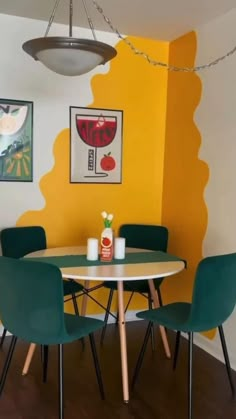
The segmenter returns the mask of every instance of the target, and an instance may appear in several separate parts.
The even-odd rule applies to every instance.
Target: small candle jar
[[[117,259],[124,259],[125,257],[125,238],[121,237],[116,237],[114,243],[114,258]]]
[[[87,243],[87,260],[94,261],[98,260],[98,239],[94,238],[88,238]]]

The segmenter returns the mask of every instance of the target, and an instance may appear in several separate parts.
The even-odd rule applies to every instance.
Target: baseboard
[[[209,339],[197,332],[194,336],[194,344],[202,349],[220,361],[220,362],[225,363],[221,346],[221,343],[219,338],[218,331],[217,334],[215,338],[213,339]],[[228,349],[231,368],[235,371],[236,371],[236,359],[235,354],[229,351],[229,347]],[[187,339],[187,334],[183,333],[181,335]]]

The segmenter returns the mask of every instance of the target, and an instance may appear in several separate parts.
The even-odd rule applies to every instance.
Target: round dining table
[[[170,276],[178,273],[185,268],[185,262],[181,259],[163,252],[155,252],[142,249],[126,249],[126,256],[124,260],[114,260],[108,264],[108,262],[102,263],[99,261],[92,262],[86,261],[86,246],[76,246],[72,247],[66,247],[50,248],[34,252],[24,257],[36,258],[44,262],[58,264],[63,278],[78,281],[85,280],[84,286],[89,292],[89,281],[117,281],[118,299],[119,326],[120,342],[123,399],[126,404],[129,400],[128,366],[127,355],[127,349],[123,284],[124,281],[148,280],[154,308],[159,307],[159,302],[156,290],[154,286],[153,279]],[[161,325],[160,331],[167,358],[171,357],[170,350],[165,330]],[[23,374],[27,373],[36,344],[31,344],[23,370]],[[84,315],[86,300],[83,303],[82,315]],[[76,262],[76,255],[81,257]]]

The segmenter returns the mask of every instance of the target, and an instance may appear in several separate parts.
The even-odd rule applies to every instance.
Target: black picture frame
[[[110,109],[81,107],[71,106],[70,109],[70,183],[122,184],[122,157],[123,135],[123,111]]]
[[[33,102],[31,101],[7,99],[0,98],[0,181],[27,182],[33,182]]]

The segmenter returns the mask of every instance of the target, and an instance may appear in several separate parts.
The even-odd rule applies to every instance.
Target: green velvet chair
[[[183,302],[172,303],[156,309],[144,311],[137,314],[138,317],[149,321],[148,327],[135,369],[132,382],[132,387],[134,387],[141,366],[152,324],[154,323],[176,331],[178,336],[175,354],[175,364],[177,357],[178,351],[180,332],[184,332],[188,334],[189,341],[188,364],[188,418],[192,419],[192,369],[193,347],[193,337],[195,332],[200,332],[207,331],[214,328],[218,328],[224,356],[226,368],[232,392],[234,396],[234,386],[227,349],[222,324],[226,321],[233,311],[236,303],[236,253],[209,257],[204,259],[199,263],[196,274],[191,303]]]
[[[2,249],[2,255],[7,257],[16,258],[22,258],[27,254],[35,251],[42,250],[47,248],[46,238],[46,234],[44,228],[40,226],[27,226],[23,227],[12,227],[3,229],[0,233],[0,241]],[[68,297],[72,298],[73,303],[75,312],[78,316],[79,313],[76,298],[76,294],[83,294],[83,286],[80,284],[73,281],[69,281],[63,280],[63,287],[64,297]],[[0,343],[0,347],[2,346],[4,341],[7,330],[4,328]],[[32,300],[35,293],[31,286],[32,294]]]
[[[60,270],[56,266],[46,263],[28,260],[8,258],[2,256],[0,259],[0,315],[4,325],[8,331],[12,334],[12,338],[8,352],[2,371],[0,379],[0,395],[2,394],[15,347],[18,338],[30,343],[31,342],[45,346],[52,345],[58,345],[58,354],[59,360],[58,365],[59,407],[59,419],[64,419],[63,361],[63,344],[69,343],[87,336],[89,336],[96,374],[100,390],[101,398],[104,399],[104,391],[100,368],[97,355],[93,332],[98,330],[103,326],[103,322],[96,319],[64,313],[64,297],[62,276]],[[37,297],[32,300],[32,288]]]
[[[119,236],[126,238],[126,247],[147,249],[148,250],[162,251],[166,252],[168,243],[168,230],[165,226],[136,224],[123,224],[119,230]],[[131,293],[128,303],[125,309],[125,312],[127,310],[132,297],[135,292],[142,294],[148,298],[149,307],[151,308],[151,297],[148,282],[147,280],[143,280],[139,281],[126,281],[123,283],[124,291]],[[105,323],[101,336],[101,343],[103,343],[107,324],[111,308],[114,291],[117,291],[117,282],[113,281],[107,281],[103,283],[104,287],[110,289],[108,300],[104,321]],[[154,284],[158,294],[160,305],[162,305],[162,300],[160,290],[160,286],[164,278],[159,278],[154,280]],[[152,337],[152,343],[153,341],[153,335]]]

